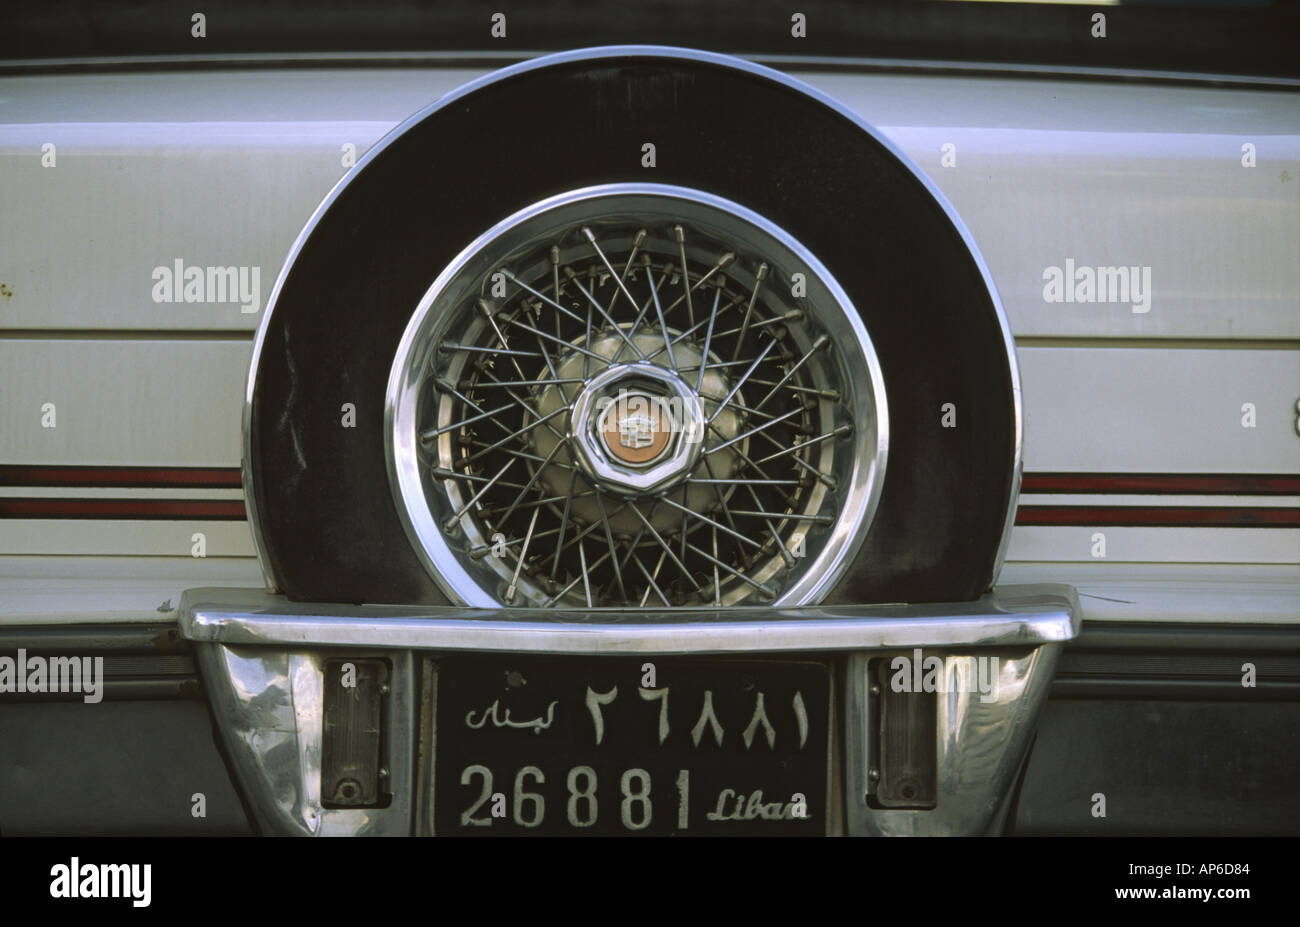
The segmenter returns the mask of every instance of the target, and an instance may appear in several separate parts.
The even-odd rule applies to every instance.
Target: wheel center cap
[[[610,366],[589,380],[572,405],[571,418],[573,448],[586,473],[603,486],[636,494],[649,493],[689,474],[698,461],[704,430],[704,416],[699,397],[671,370],[646,362]]]
[[[631,466],[640,467],[648,466],[658,459],[668,449],[673,429],[673,417],[663,397],[640,391],[624,391],[608,404],[600,418],[598,428],[610,453],[619,461]]]

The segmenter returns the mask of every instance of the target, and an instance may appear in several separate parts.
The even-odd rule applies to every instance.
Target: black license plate
[[[431,830],[439,835],[815,835],[827,831],[831,687],[829,666],[814,662],[652,658],[595,660],[496,656],[489,658],[446,658],[437,662],[434,715]]]

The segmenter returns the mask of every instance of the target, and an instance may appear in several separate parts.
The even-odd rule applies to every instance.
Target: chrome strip
[[[72,58],[0,59],[0,72],[99,70],[110,71],[173,67],[189,69],[243,67],[253,68],[346,66],[353,67],[460,67],[483,61],[485,67],[513,64],[549,54],[548,50],[421,50],[342,52],[265,52],[177,55],[92,56]],[[1252,89],[1300,89],[1300,79],[1273,75],[1257,75],[1042,64],[952,60],[801,55],[737,52],[733,55],[775,68],[928,74],[939,76],[1010,76],[1045,80],[1067,78],[1094,80],[1195,84]]]
[[[672,47],[627,45],[561,52],[513,65],[471,81],[405,120],[373,145],[327,194],[293,244],[276,281],[256,333],[242,416],[243,444],[242,475],[247,502],[248,520],[259,562],[269,590],[276,591],[276,583],[269,566],[259,524],[256,486],[251,468],[251,409],[261,351],[279,295],[295,260],[326,211],[341,194],[342,190],[379,154],[412,127],[434,113],[473,92],[498,81],[552,65],[580,61],[637,56],[660,57],[703,62],[749,73],[775,82],[817,100],[869,134],[911,172],[945,212],[973,258],[989,292],[1002,330],[1012,382],[1013,394],[1015,449],[1002,543],[987,585],[991,588],[1003,563],[1014,519],[1021,471],[1023,417],[1019,374],[1013,337],[990,271],[965,224],[939,187],[892,142],[835,98],[781,72],[728,55]]]
[[[187,590],[180,601],[178,621],[181,635],[188,640],[228,645],[343,646],[389,649],[570,654],[666,654],[836,651],[875,648],[1027,646],[1066,641],[1077,635],[1081,620],[1076,592],[1071,586],[1047,584],[1003,587],[974,602],[856,607],[769,608],[639,611],[616,609],[560,612],[538,609],[477,609],[457,607],[361,606],[292,602],[259,590],[212,588]]]
[[[1023,436],[1020,413],[1021,403],[1020,399],[1021,395],[1018,366],[1013,362],[1011,371],[1016,380],[1013,385],[1017,415],[1015,449],[1015,461],[1011,476],[1011,483],[1009,505],[991,576],[988,583],[990,589],[996,585],[1004,565],[1014,527],[1022,481],[1023,471],[1022,446]]]

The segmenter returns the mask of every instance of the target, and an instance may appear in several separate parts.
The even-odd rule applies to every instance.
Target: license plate
[[[440,835],[822,835],[827,829],[831,686],[829,666],[814,662],[695,659],[583,659],[499,656],[440,659],[436,666],[430,830]]]

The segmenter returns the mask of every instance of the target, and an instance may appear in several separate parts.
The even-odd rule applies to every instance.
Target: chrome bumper
[[[833,775],[839,818],[831,831],[863,835],[999,833],[1063,643],[1078,634],[1080,613],[1074,587],[1062,585],[1002,586],[973,603],[762,609],[567,612],[429,607],[351,606],[294,602],[256,590],[203,588],[186,591],[179,606],[180,633],[193,644],[214,715],[244,793],[263,832],[301,835],[416,834],[417,785],[432,758],[421,738],[420,659],[429,654],[469,651],[593,656],[847,652],[844,697],[832,757],[842,760],[842,775]],[[324,719],[324,660],[335,656],[386,658],[391,666],[385,726],[391,803],[385,808],[325,808],[321,796],[321,750]],[[869,660],[917,651],[940,660],[936,797],[932,809],[874,807],[868,798],[880,738],[872,733],[882,694],[866,673]],[[997,673],[992,692],[981,694],[973,684],[978,657],[997,656]]]

